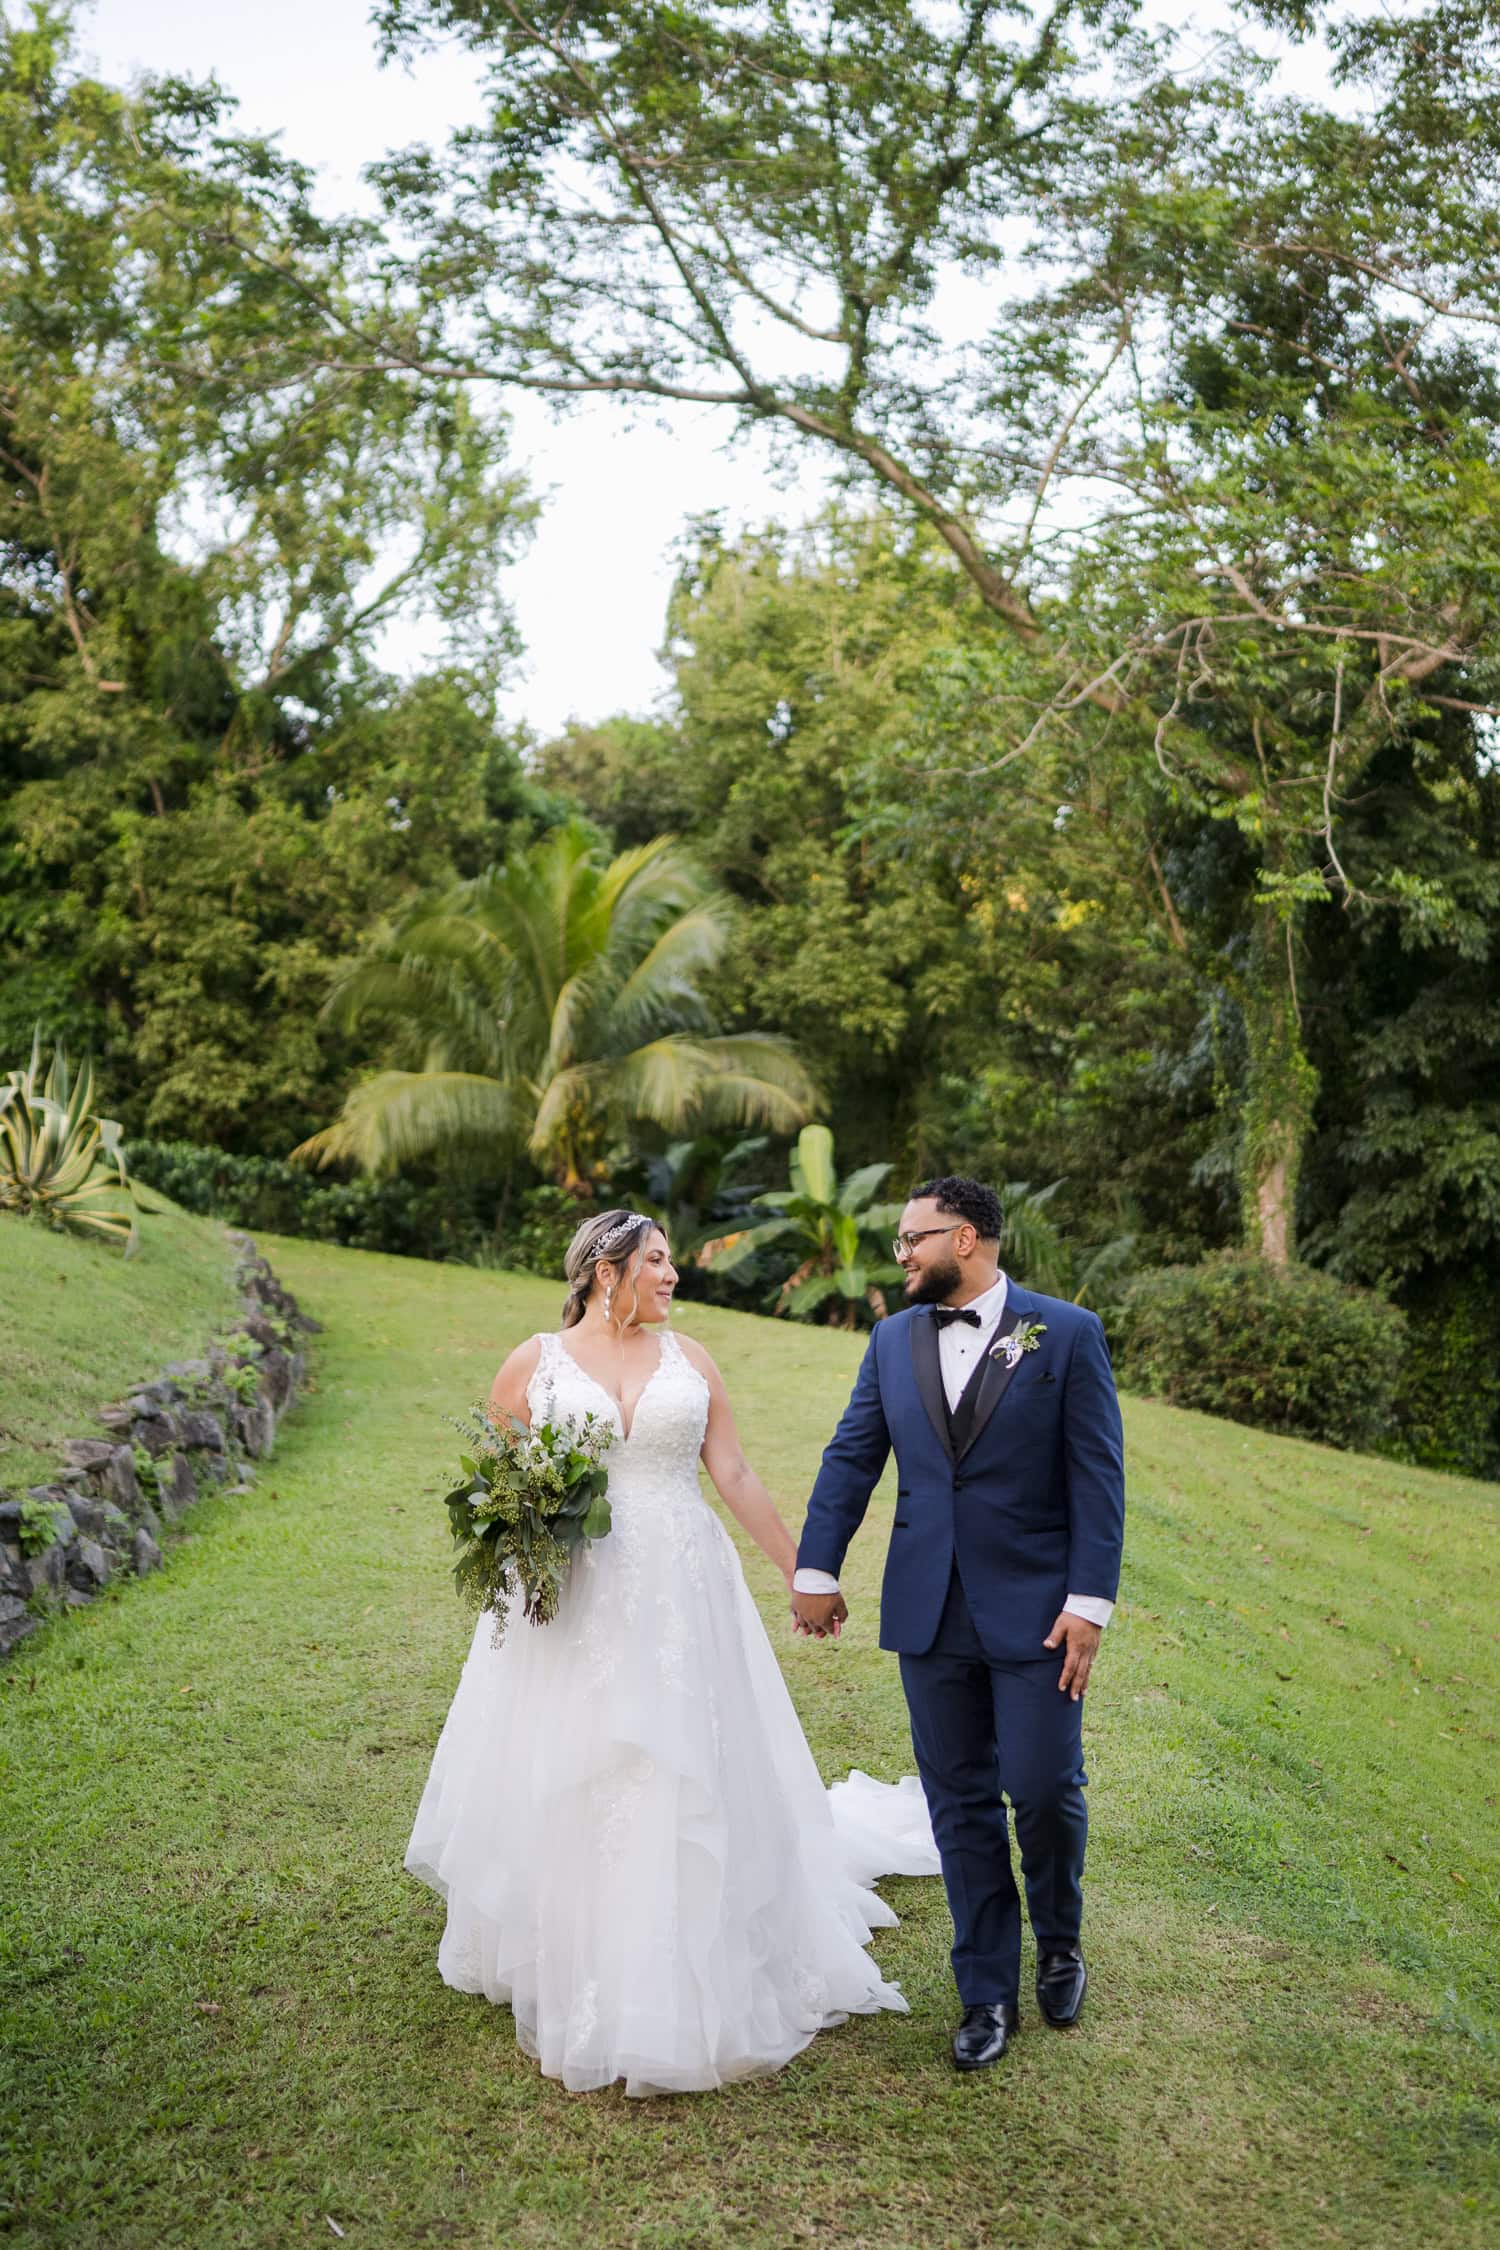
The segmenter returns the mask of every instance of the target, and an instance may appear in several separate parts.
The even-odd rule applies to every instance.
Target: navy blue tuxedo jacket
[[[1096,1314],[1008,1285],[1002,1332],[1022,1321],[1044,1323],[1046,1333],[1008,1369],[1002,1359],[986,1359],[967,1442],[957,1453],[950,1434],[931,1307],[912,1307],[877,1323],[847,1408],[825,1452],[810,1500],[796,1563],[837,1574],[892,1449],[898,1469],[898,1489],[882,1591],[880,1646],[903,1654],[923,1655],[934,1641],[955,1561],[980,1641],[993,1662],[1044,1661],[1043,1643],[1069,1593],[1116,1598],[1125,1518],[1122,1429],[1105,1336]]]

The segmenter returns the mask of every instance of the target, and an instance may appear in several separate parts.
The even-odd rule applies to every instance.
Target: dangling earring
[[[613,1281],[606,1283],[604,1295],[604,1316],[606,1323],[610,1321],[613,1297]]]

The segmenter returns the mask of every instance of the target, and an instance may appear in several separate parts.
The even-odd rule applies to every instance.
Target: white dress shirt
[[[966,1303],[963,1309],[979,1314],[979,1326],[957,1321],[943,1323],[938,1334],[939,1367],[950,1412],[956,1408],[978,1361],[994,1340],[994,1332],[1004,1315],[1008,1279],[1002,1271],[994,1285]],[[1114,1605],[1108,1598],[1068,1593],[1063,1608],[1102,1628],[1108,1624]],[[839,1592],[838,1579],[828,1572],[805,1567],[794,1571],[793,1591],[822,1594]]]

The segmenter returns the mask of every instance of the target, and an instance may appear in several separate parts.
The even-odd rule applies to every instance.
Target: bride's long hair
[[[565,1330],[581,1320],[602,1257],[623,1274],[628,1268],[633,1281],[647,1240],[658,1222],[627,1209],[613,1209],[588,1218],[576,1230],[564,1258],[564,1271],[569,1287],[560,1324]]]

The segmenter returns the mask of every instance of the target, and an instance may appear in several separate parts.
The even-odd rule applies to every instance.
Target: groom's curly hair
[[[930,1180],[911,1191],[913,1199],[932,1199],[942,1212],[971,1224],[981,1240],[1000,1242],[1004,1229],[1003,1207],[994,1189],[970,1177],[945,1175]]]

